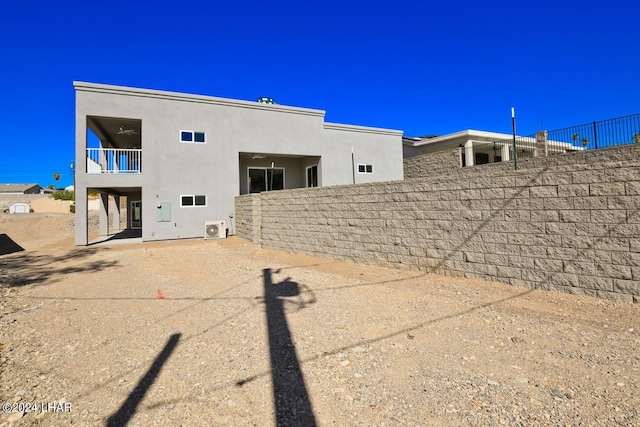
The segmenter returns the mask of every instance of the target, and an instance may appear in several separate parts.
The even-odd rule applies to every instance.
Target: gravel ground
[[[26,250],[0,255],[0,400],[10,411],[0,415],[0,426],[123,426],[262,426],[267,425],[402,426],[640,426],[640,306],[477,281],[352,264],[261,249],[236,237],[218,241],[194,240],[75,248],[72,244],[72,216],[0,215],[0,231]]]

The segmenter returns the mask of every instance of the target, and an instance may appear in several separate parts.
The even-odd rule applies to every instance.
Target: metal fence
[[[508,139],[502,139],[487,143],[474,143],[469,147],[462,147],[462,165],[466,166],[509,161],[513,159],[513,155],[514,141],[512,137]],[[518,159],[524,158],[535,157],[545,155],[538,152],[535,134],[528,136],[517,136],[515,140],[516,155]],[[472,161],[469,160],[472,155]]]
[[[87,148],[87,173],[141,173],[141,161],[142,149],[116,149],[94,148]]]
[[[606,148],[614,146],[636,143],[640,143],[640,114],[636,114],[627,116],[560,129],[548,132],[548,139],[567,142],[584,148],[588,150]]]
[[[466,166],[508,161],[513,161],[514,156],[518,159],[547,156],[562,153],[599,149],[630,144],[640,144],[640,113],[627,116],[549,131],[544,134],[524,136],[517,136],[514,141],[512,137],[486,143],[482,142],[478,143],[473,142],[471,146],[461,147],[462,165]]]

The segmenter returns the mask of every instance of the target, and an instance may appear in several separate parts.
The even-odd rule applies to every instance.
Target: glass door
[[[259,193],[263,191],[280,190],[284,189],[284,168],[248,168],[248,181],[249,193]]]
[[[315,166],[307,167],[306,170],[307,174],[306,183],[306,187],[318,187],[317,165],[313,165]]]
[[[131,229],[141,229],[142,224],[141,209],[141,201],[131,201],[131,211],[130,209],[131,216]]]

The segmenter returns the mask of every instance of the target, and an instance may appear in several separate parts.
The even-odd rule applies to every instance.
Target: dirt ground
[[[266,425],[397,426],[640,426],[640,306],[477,281],[359,265],[262,249],[239,238],[74,247],[72,215],[0,215],[0,401],[3,405],[0,425],[75,426],[262,426]]]

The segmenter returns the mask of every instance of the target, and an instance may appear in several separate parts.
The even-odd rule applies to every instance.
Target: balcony
[[[91,174],[137,174],[141,173],[141,163],[142,149],[116,149],[94,148],[87,148],[87,169],[86,173]]]

